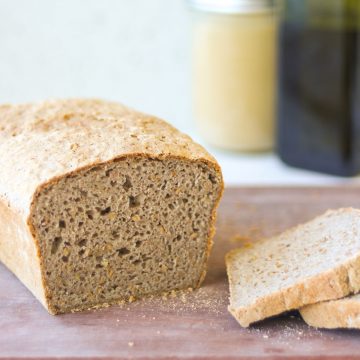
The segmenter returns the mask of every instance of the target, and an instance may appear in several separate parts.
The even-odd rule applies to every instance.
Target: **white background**
[[[25,102],[60,97],[96,97],[119,101],[138,109],[164,118],[202,142],[195,130],[191,116],[191,15],[183,0],[0,0],[0,102]],[[206,146],[218,159],[223,168],[226,184],[329,184],[347,181],[343,179],[287,168],[273,154],[257,155],[244,155],[225,153]],[[357,182],[356,178],[349,182]]]

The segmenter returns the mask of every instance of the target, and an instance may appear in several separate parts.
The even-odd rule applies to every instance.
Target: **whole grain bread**
[[[173,290],[199,286],[204,278],[214,231],[216,208],[223,190],[223,182],[219,165],[203,148],[162,120],[137,112],[119,104],[97,100],[57,100],[34,104],[0,105],[0,259],[31,291],[52,314],[74,311],[101,306]]]
[[[277,236],[259,241],[249,248],[242,248],[229,252],[226,257],[227,269],[230,286],[230,303],[229,310],[242,326],[246,327],[253,323],[289,310],[295,309],[321,301],[337,299],[360,290],[360,210],[348,208],[346,209],[331,210],[309,222],[293,228]]]
[[[339,328],[347,328],[360,329],[360,293],[355,295],[351,295],[341,299],[321,302],[311,305],[306,306],[300,309],[301,316],[308,325],[319,328],[326,328],[330,329]]]

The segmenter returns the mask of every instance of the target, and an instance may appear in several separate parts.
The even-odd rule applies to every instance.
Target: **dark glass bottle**
[[[278,134],[277,144],[280,157],[287,164],[298,167],[343,176],[351,176],[360,173],[360,24],[360,0],[285,0],[282,23],[280,28]]]

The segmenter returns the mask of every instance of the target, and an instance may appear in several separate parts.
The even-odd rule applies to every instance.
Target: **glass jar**
[[[283,161],[293,166],[343,176],[350,176],[359,173],[360,165],[360,0],[286,0],[281,20],[280,41],[280,60],[278,150]]]
[[[260,151],[272,149],[274,141],[274,125],[276,98],[277,11],[275,0],[191,0],[190,4],[195,11],[193,31],[193,102],[194,116],[201,134],[209,143],[221,148],[242,151]]]

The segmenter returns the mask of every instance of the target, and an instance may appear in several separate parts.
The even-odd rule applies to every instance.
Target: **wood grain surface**
[[[347,359],[358,358],[360,353],[360,330],[320,330],[309,328],[295,312],[265,321],[243,330],[227,311],[228,299],[228,287],[224,263],[224,254],[232,248],[240,246],[242,241],[251,241],[280,232],[290,226],[307,220],[329,208],[348,206],[360,207],[360,188],[344,188],[227,188],[220,206],[216,237],[207,277],[203,287],[196,291],[179,294],[175,297],[150,299],[100,310],[57,316],[50,316],[29,292],[7,269],[0,265],[0,359],[171,359],[175,358],[194,359],[279,358],[286,359],[290,358]]]

